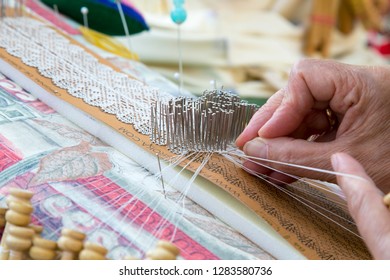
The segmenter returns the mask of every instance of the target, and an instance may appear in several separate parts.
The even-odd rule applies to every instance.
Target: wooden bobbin
[[[10,251],[9,260],[21,260],[25,254],[30,248],[32,244],[32,238],[34,234],[33,230],[27,227],[23,227],[12,225],[8,228],[8,230],[5,242]]]
[[[165,249],[170,252],[176,256],[178,256],[180,253],[180,249],[173,244],[173,243],[163,240],[159,240],[157,243],[156,247],[164,248]]]
[[[4,228],[6,223],[5,217],[6,211],[9,209],[0,207],[0,230]]]
[[[33,195],[33,192],[21,189],[15,188],[9,188],[9,193],[6,198],[6,202],[9,209],[10,208],[9,206],[11,202],[16,202],[23,203],[27,204],[31,206],[31,202],[30,201]],[[5,227],[3,234],[3,240],[5,236],[7,231]],[[6,247],[5,246],[3,241],[0,245],[0,248]],[[1,256],[1,252],[0,255],[0,259],[4,259]],[[8,259],[8,258],[9,257],[5,258]]]
[[[384,196],[383,201],[386,206],[390,209],[390,193],[388,193],[388,194]]]
[[[155,249],[150,251],[146,253],[146,259],[153,260],[175,260],[176,258],[176,256],[170,252],[163,248],[155,248]]]
[[[29,227],[34,230],[34,236],[38,236],[39,237],[43,231],[43,226],[40,225],[30,224]]]
[[[11,201],[9,204],[9,210],[7,211],[5,216],[7,223],[11,223],[11,224],[24,227],[29,225],[31,220],[31,213],[33,212],[33,208],[32,205],[27,203],[15,201]]]
[[[6,222],[5,215],[7,208],[0,208],[0,236],[1,236],[0,240],[0,244],[5,242],[2,241],[4,237],[4,230]],[[2,255],[2,251],[3,251],[2,247],[0,247],[0,256]],[[4,258],[6,257],[5,255]],[[2,257],[1,259],[3,259]]]
[[[26,190],[15,188],[10,188],[9,190],[9,194],[6,199],[7,206],[11,201],[13,201],[24,202],[30,204],[31,204],[31,199],[34,194],[33,192]]]
[[[43,230],[43,227],[39,225],[31,224],[30,223],[27,227],[33,230],[34,232],[33,238],[36,237],[40,237]],[[31,259],[31,258],[27,251],[26,254],[24,258],[25,259]]]
[[[61,260],[73,260],[77,259],[80,252],[83,248],[83,242],[86,236],[86,235],[80,232],[65,228],[61,230],[61,236],[57,242],[58,247],[62,250],[61,256]]]
[[[34,260],[53,260],[56,258],[57,254],[57,244],[56,242],[51,240],[47,240],[35,235],[33,238],[32,243],[33,244],[31,248],[30,247],[29,256]]]
[[[100,245],[93,243],[89,242],[85,242],[84,245],[84,249],[80,252],[79,257],[80,260],[104,260],[106,259],[106,255],[108,251],[107,249]]]
[[[23,227],[27,227],[31,220],[31,214],[33,211],[32,205],[28,202],[21,200],[8,200],[8,209],[6,212],[5,217],[6,223],[5,228],[3,233],[3,237],[0,244],[1,248],[0,256],[0,260],[5,260],[9,258],[9,251],[5,242],[7,238],[8,232],[9,227],[13,225]]]
[[[122,259],[124,260],[141,260],[139,258],[132,256],[127,256]]]
[[[161,241],[158,241],[155,249],[150,251],[146,253],[146,258],[152,260],[176,260],[178,255],[179,255],[180,251],[176,246],[169,242],[160,240]]]

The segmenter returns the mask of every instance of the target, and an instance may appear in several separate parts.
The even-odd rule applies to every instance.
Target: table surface
[[[135,162],[67,120],[0,73],[0,204],[4,204],[9,188],[13,187],[32,190],[35,194],[32,201],[34,206],[33,222],[44,226],[44,237],[54,240],[58,240],[62,227],[73,228],[86,233],[89,241],[100,243],[109,250],[108,258],[119,259],[129,255],[141,258],[160,239],[170,240],[181,249],[181,259],[272,259],[273,257],[201,207],[182,195],[166,184],[166,199],[163,193],[160,180]],[[140,63],[116,58],[111,60],[124,71],[133,74],[151,84],[158,84],[160,88],[173,86],[169,82]]]

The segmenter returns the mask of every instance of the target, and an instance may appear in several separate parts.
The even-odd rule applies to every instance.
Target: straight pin
[[[55,10],[55,14],[58,18],[59,15],[59,12],[58,5],[54,4],[53,6],[54,12]]]
[[[2,18],[6,16],[5,10],[6,12],[6,3],[5,1],[7,0],[1,0],[1,18]]]
[[[126,20],[123,10],[120,0],[116,0],[115,2],[116,2],[120,17],[124,30],[126,38],[127,38],[128,49],[131,51],[132,50],[130,38],[130,34]]]
[[[89,11],[87,7],[83,7],[82,6],[81,11],[83,17],[83,21],[84,27],[88,29],[89,28],[88,17],[88,13]]]
[[[167,198],[166,195],[165,187],[163,177],[161,165],[159,154],[160,153],[156,153],[157,161],[158,159],[158,164],[160,175],[161,182],[162,186],[163,192],[165,199]]]
[[[175,153],[200,152],[222,152],[226,150],[229,144],[233,144],[235,140],[245,127],[256,110],[257,106],[241,101],[239,97],[217,89],[210,91],[205,91],[201,97],[196,99],[181,97],[165,102],[152,105],[151,112],[152,117],[151,121],[152,133],[151,138],[153,142],[161,145],[166,144],[171,151]]]
[[[18,16],[19,8],[19,4],[20,4],[18,0],[15,0],[13,3],[13,15],[14,17]]]
[[[20,10],[19,12],[21,17],[22,15],[23,17],[24,13],[25,0],[20,0],[20,8],[19,6]]]

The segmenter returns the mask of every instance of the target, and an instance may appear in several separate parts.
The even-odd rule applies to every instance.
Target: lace
[[[157,101],[168,100],[173,97],[169,94],[158,90],[115,70],[107,65],[101,63],[98,59],[45,24],[34,19],[23,17],[3,18],[0,22],[0,47],[4,48],[10,54],[19,58],[27,65],[36,68],[41,75],[52,80],[55,85],[65,90],[73,96],[82,99],[85,103],[100,108],[105,112],[113,114],[122,122],[132,124],[137,131],[145,135],[150,135],[151,105]]]
[[[167,145],[170,150],[175,153],[185,153],[189,151],[204,152],[218,152],[225,151],[243,129],[256,110],[257,106],[246,104],[237,97],[217,89],[212,93],[205,92],[202,98],[195,100],[183,97],[174,99],[167,93],[158,90],[115,70],[101,62],[95,57],[44,23],[25,17],[9,18],[5,17],[0,22],[0,45],[10,54],[19,58],[27,65],[36,68],[42,76],[51,79],[54,84],[65,90],[71,95],[81,99],[86,103],[116,116],[118,120],[133,125],[138,132],[150,136],[152,142],[162,145]]]

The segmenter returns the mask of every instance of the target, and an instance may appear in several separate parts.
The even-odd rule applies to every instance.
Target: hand
[[[358,162],[346,154],[336,154],[332,156],[332,164],[335,171],[349,174],[360,177],[361,179],[343,176],[338,176],[337,180],[343,191],[347,199],[349,211],[357,225],[359,231],[372,255],[376,259],[390,259],[390,210],[383,204],[383,195],[375,185],[373,181],[368,177],[363,168]]]
[[[290,74],[287,86],[273,95],[269,100],[253,117],[246,128],[236,141],[236,145],[244,150],[247,155],[261,158],[330,170],[331,166],[330,159],[332,154],[343,151],[348,153],[361,162],[376,185],[386,192],[390,191],[390,159],[390,147],[387,143],[390,138],[390,67],[368,67],[347,65],[331,61],[306,59],[295,64]],[[275,164],[269,164],[272,167],[298,176],[330,181],[336,181],[332,176]],[[257,172],[266,174],[275,179],[287,179],[279,173],[250,162],[246,162],[245,166]],[[336,124],[333,128],[327,116],[327,110],[333,112]],[[321,135],[315,142],[305,140],[313,134]]]

